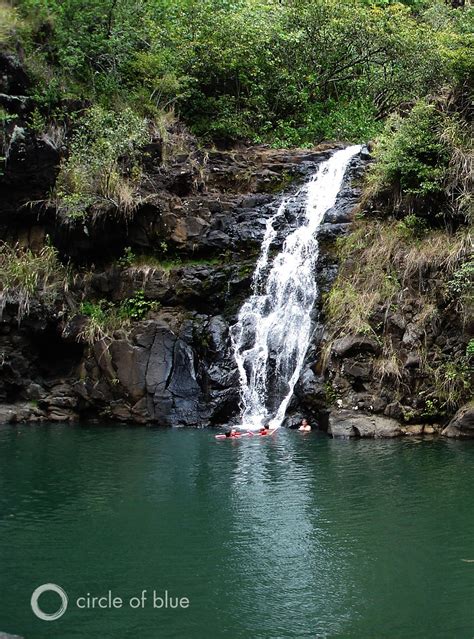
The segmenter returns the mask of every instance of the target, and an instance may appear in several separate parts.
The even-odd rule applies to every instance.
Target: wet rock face
[[[247,293],[250,285],[254,262],[245,259],[240,262],[205,265],[187,265],[177,266],[167,270],[157,266],[120,269],[114,268],[95,273],[87,284],[86,293],[87,297],[109,297],[116,302],[131,297],[138,290],[143,290],[146,299],[157,301],[163,306],[172,307],[180,307],[207,314],[220,312],[224,309],[232,306],[234,301]]]
[[[171,309],[164,318],[140,323],[129,338],[96,344],[84,363],[85,374],[83,379],[75,384],[75,390],[81,399],[83,412],[89,409],[101,412],[121,421],[132,421],[140,423],[155,423],[162,426],[205,426],[233,413],[236,401],[234,365],[230,360],[230,355],[227,324],[223,318],[202,316],[191,318],[184,318]]]

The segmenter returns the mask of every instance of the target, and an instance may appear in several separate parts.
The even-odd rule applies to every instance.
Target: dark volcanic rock
[[[11,52],[0,51],[0,92],[6,94],[16,96],[25,94],[30,87],[30,80],[18,55]]]
[[[285,212],[275,223],[276,237],[271,249],[278,249],[300,220],[305,202],[295,195],[300,184],[334,151],[328,146],[310,150],[279,150],[255,147],[205,153],[189,140],[186,152],[169,156],[164,166],[163,141],[155,140],[144,149],[144,167],[147,172],[136,208],[127,216],[113,208],[79,219],[65,219],[46,201],[55,181],[62,152],[47,136],[37,137],[23,125],[20,116],[6,132],[6,169],[0,180],[0,225],[3,237],[36,250],[44,246],[47,235],[65,261],[70,261],[74,275],[69,293],[51,305],[32,303],[30,314],[18,327],[14,308],[7,305],[1,326],[0,340],[3,354],[0,399],[4,404],[0,419],[11,422],[46,419],[65,421],[101,414],[117,420],[173,426],[198,426],[228,421],[238,412],[239,376],[232,352],[229,329],[242,302],[249,295],[253,270],[268,220],[277,211],[283,186],[291,199]],[[81,300],[119,305],[142,291],[144,300],[158,302],[145,320],[131,322],[131,330],[119,330],[91,346],[83,343],[88,318],[79,312]],[[324,380],[315,367],[307,367],[298,386],[294,406],[307,403],[310,417],[326,404]],[[334,209],[326,216],[323,233],[331,240],[347,229],[358,193],[345,186]],[[0,58],[7,69],[2,87],[7,102],[19,112],[29,107],[22,97],[28,78],[16,73],[15,59]],[[319,279],[323,291],[328,289],[337,269],[333,259],[322,257]],[[116,265],[128,246],[141,266]],[[315,331],[315,343],[322,332]],[[23,206],[33,199],[37,204]]]
[[[164,426],[201,426],[209,424],[218,415],[229,410],[227,404],[232,401],[234,410],[236,397],[234,391],[237,379],[235,365],[230,359],[228,327],[223,317],[184,319],[179,313],[166,311],[161,319],[145,321],[139,324],[128,338],[113,340],[106,346],[94,348],[85,364],[89,373],[88,379],[77,384],[76,391],[88,407],[108,412],[117,420],[153,423]],[[201,342],[205,343],[206,347],[199,346],[198,336],[193,332],[201,329]]]
[[[447,437],[470,438],[474,437],[474,403],[472,402],[459,409],[446,428],[442,431],[442,435]]]
[[[55,182],[59,167],[60,153],[51,140],[45,136],[38,138],[22,127],[16,125],[7,141],[5,153],[5,167],[3,173],[0,177],[0,197],[2,201],[0,208],[0,224],[2,224],[2,216],[11,225],[10,234],[21,219],[17,209],[29,201],[45,199]],[[31,219],[32,212],[24,209],[25,221]]]
[[[357,353],[366,352],[378,353],[380,350],[379,344],[372,338],[365,335],[352,335],[336,340],[333,344],[332,349],[334,354],[342,358],[357,354]]]

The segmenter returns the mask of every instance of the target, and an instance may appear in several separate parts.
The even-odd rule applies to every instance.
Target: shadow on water
[[[120,638],[228,637],[274,639],[314,637],[367,638],[421,638],[471,637],[473,624],[474,567],[462,559],[474,559],[474,516],[470,481],[474,450],[472,442],[432,441],[339,441],[315,434],[279,431],[275,437],[216,442],[212,431],[181,431],[118,427],[43,426],[0,427],[0,629],[33,639]],[[125,599],[146,589],[190,597],[189,610],[155,610],[151,605],[139,610],[78,610],[74,599],[86,593],[101,595],[109,590]],[[39,583],[59,583],[68,593],[71,601],[65,616],[52,624],[35,619],[28,604],[32,591]]]

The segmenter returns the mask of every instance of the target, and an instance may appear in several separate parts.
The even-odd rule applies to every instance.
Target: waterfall
[[[274,215],[268,220],[259,258],[253,278],[252,295],[241,307],[236,324],[231,327],[231,337],[240,377],[242,412],[241,416],[243,428],[257,429],[264,423],[276,428],[281,426],[296,383],[299,378],[311,337],[312,327],[312,310],[318,295],[315,270],[319,252],[317,232],[325,214],[335,203],[342,184],[346,169],[352,158],[360,152],[361,146],[352,146],[336,152],[326,161],[321,164],[315,174],[294,198],[305,197],[304,211],[298,218],[298,228],[288,235],[280,252],[272,259],[270,251],[271,245],[277,235],[275,224],[285,213],[291,200],[284,200]]]

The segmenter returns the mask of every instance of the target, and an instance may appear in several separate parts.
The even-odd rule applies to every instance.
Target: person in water
[[[231,429],[225,432],[225,437],[228,438],[239,437],[240,435],[240,433],[234,428]]]
[[[262,426],[259,431],[259,434],[262,435],[267,435],[269,432],[269,430],[267,426]]]
[[[310,432],[311,430],[311,426],[306,419],[303,419],[300,426],[298,430],[304,432]]]

